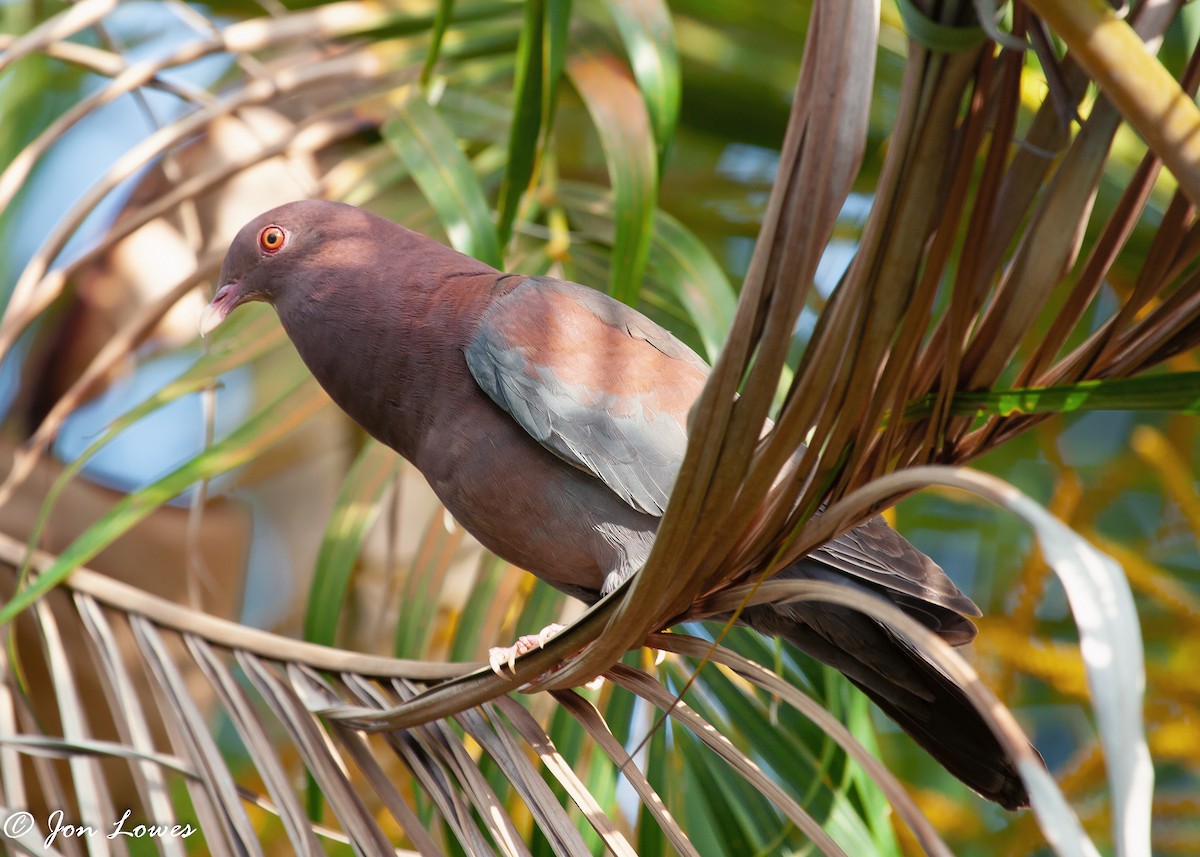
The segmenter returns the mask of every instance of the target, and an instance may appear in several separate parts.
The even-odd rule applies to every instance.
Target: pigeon
[[[270,303],[300,356],[334,402],[367,432],[415,465],[456,520],[494,554],[590,605],[636,573],[647,559],[685,453],[689,410],[706,382],[710,367],[685,344],[639,311],[586,286],[548,277],[505,273],[356,206],[308,199],[274,208],[244,225],[233,241],[221,270],[219,287],[201,317],[201,333],[214,329],[242,302]],[[759,604],[744,611],[739,620],[762,634],[783,638],[810,656],[841,671],[946,769],[984,797],[1012,810],[1029,804],[1013,760],[955,682],[903,637],[857,611],[826,603]],[[972,641],[979,609],[936,564],[877,516],[825,544],[779,573],[781,578],[833,582],[889,601],[955,646]],[[546,634],[523,638],[516,652],[545,641]]]

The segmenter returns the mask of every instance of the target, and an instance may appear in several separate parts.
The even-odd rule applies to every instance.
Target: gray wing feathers
[[[880,517],[875,517],[814,550],[811,556],[839,570],[847,571],[888,589],[926,601],[969,616],[981,616],[977,606],[958,590],[936,563],[918,550]]]
[[[645,401],[608,395],[592,386],[568,384],[557,378],[552,368],[532,365],[520,348],[513,347],[495,327],[484,322],[464,353],[469,369],[481,388],[537,441],[570,465],[592,472],[625,501],[638,510],[658,517],[663,514],[686,448],[686,429],[674,414],[654,411]],[[672,338],[672,344],[699,360]]]

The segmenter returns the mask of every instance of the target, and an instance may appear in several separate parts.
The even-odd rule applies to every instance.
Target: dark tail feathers
[[[1011,810],[1029,806],[1029,797],[1013,763],[962,690],[907,642],[878,623],[854,610],[829,604],[806,602],[783,605],[764,605],[746,610],[741,619],[762,633],[783,637],[811,656],[841,671],[945,768],[981,795]]]

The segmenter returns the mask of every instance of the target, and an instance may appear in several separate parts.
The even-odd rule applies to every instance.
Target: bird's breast
[[[622,576],[645,560],[658,520],[633,510],[595,477],[562,461],[537,442],[480,391],[458,403],[457,416],[429,434],[413,460],[456,520],[482,544],[503,559],[533,573],[555,587],[588,601],[595,599],[612,575]]]

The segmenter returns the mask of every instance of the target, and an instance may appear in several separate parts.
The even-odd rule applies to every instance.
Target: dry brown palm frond
[[[979,101],[960,118],[963,95],[990,92],[996,58],[981,48],[947,56],[912,42],[897,128],[856,258],[819,322],[776,424],[762,433],[782,357],[816,259],[805,250],[849,188],[829,177],[842,175],[823,156],[853,157],[854,122],[847,124],[845,141],[828,149],[799,147],[809,98],[834,86],[842,99],[821,114],[837,130],[837,106],[857,110],[850,70],[831,82],[807,75],[836,73],[833,59],[805,66],[758,250],[782,255],[751,265],[732,334],[694,416],[693,445],[658,542],[648,573],[633,581],[621,607],[601,606],[609,626],[604,639],[566,669],[557,684],[583,678],[652,629],[680,616],[696,596],[741,575],[782,567],[835,533],[807,522],[820,499],[842,495],[895,467],[930,461],[965,463],[1038,421],[1021,415],[989,418],[981,427],[969,418],[950,417],[945,407],[954,391],[996,388],[1006,373],[1026,371],[1040,384],[1062,377],[1061,343],[1079,326],[1091,287],[1083,285],[1044,351],[1013,365],[1049,298],[1071,277],[1107,153],[1122,116],[1100,97],[1077,135],[1067,141],[1051,122],[1032,126],[1028,148],[1011,150],[1011,122],[994,125],[982,188],[969,202],[965,191],[988,117]],[[1073,381],[1130,375],[1195,342],[1190,280],[1177,287],[1164,281],[1153,291],[1169,294],[1167,307],[1140,322],[1120,342],[1121,366],[1095,364],[1070,376]],[[1097,243],[1090,279],[1102,276],[1145,199],[1153,160],[1125,196],[1128,212]],[[969,225],[959,271],[946,309],[932,335],[917,321],[929,318],[964,220]],[[813,19],[807,58],[826,43],[846,44],[854,6]],[[1143,4],[1130,20],[1145,41],[1157,41],[1175,13],[1172,4]],[[905,422],[893,418],[908,401],[935,396],[934,418]],[[1113,326],[1126,323],[1148,295],[1135,294],[1114,313]],[[1010,260],[995,236],[1016,234],[1019,223],[1026,229]],[[1064,150],[1054,164],[1036,153],[1058,145]],[[562,642],[562,653],[588,642],[590,633]],[[812,437],[808,451],[789,467],[798,443]],[[841,523],[846,527],[867,518],[882,502]],[[1087,81],[1068,64],[1066,76],[1075,88]],[[803,188],[804,216],[796,214],[795,188]],[[654,573],[659,562],[669,562],[671,575]],[[822,204],[818,187],[828,188],[830,202]],[[1052,177],[1038,194],[1045,169]],[[1020,78],[1004,77],[1011,91]]]
[[[822,5],[815,9],[777,179],[728,342],[694,411],[687,455],[645,573],[629,581],[628,594],[607,616],[604,640],[567,666],[554,683],[560,687],[594,674],[619,654],[685,611],[698,594],[708,588],[717,570],[711,566],[727,557],[742,530],[749,523],[775,476],[752,470],[750,484],[742,486],[773,398],[794,327],[825,242],[859,165],[864,142],[873,68],[861,58],[873,55],[877,19],[873,2]],[[578,649],[587,639],[571,634],[561,645]],[[795,430],[796,419],[780,424]]]
[[[164,781],[182,775],[208,848],[216,853],[256,841],[247,813],[252,806],[278,815],[297,853],[321,853],[321,839],[332,831],[308,821],[291,788],[296,766],[278,753],[281,730],[320,789],[346,839],[380,854],[393,848],[384,827],[397,826],[422,855],[443,853],[435,831],[429,831],[406,795],[393,784],[391,771],[397,764],[413,774],[459,843],[474,853],[528,854],[509,804],[501,801],[481,774],[467,738],[497,764],[558,854],[588,854],[572,818],[543,779],[543,771],[559,784],[613,853],[633,854],[624,821],[598,802],[526,709],[505,694],[481,706],[456,705],[446,714],[426,714],[413,704],[431,694],[431,683],[475,668],[471,664],[431,664],[339,652],[255,631],[179,606],[82,569],[72,577],[73,607],[96,648],[94,662],[81,647],[63,647],[44,601],[38,627],[48,659],[52,662],[64,718],[61,737],[40,742],[71,762],[75,801],[64,798],[58,779],[44,772],[32,782],[20,773],[5,779],[5,802],[20,804],[27,789],[41,793],[47,806],[71,806],[82,821],[115,818],[96,766],[99,757],[126,764],[138,783],[140,811],[159,823],[176,823],[171,805],[163,802]],[[819,823],[748,757],[647,673],[619,665],[606,674],[613,682],[666,711],[763,793],[828,855],[844,853]],[[932,854],[950,853],[885,769],[815,702],[752,662],[719,648],[713,655],[835,731],[837,737],[894,796],[895,805]],[[180,665],[199,669],[261,777],[265,794],[251,794],[233,780]],[[661,808],[654,791],[619,744],[603,737],[603,722],[589,704],[572,691],[558,691],[556,696],[626,774],[665,834],[684,853],[695,853],[679,823]],[[80,654],[100,672],[110,710],[119,717],[121,745],[93,741],[81,719],[83,706],[68,699]],[[708,644],[685,637],[656,638],[667,650],[707,655]],[[0,734],[0,753],[29,751],[32,745],[13,737],[30,730],[18,727]],[[10,571],[24,547],[0,538],[0,554]],[[150,695],[133,692],[130,671],[144,671],[153,678]],[[0,697],[0,724],[10,722],[11,696]],[[159,746],[165,729],[171,750]],[[38,556],[34,565],[44,567],[50,557]]]

